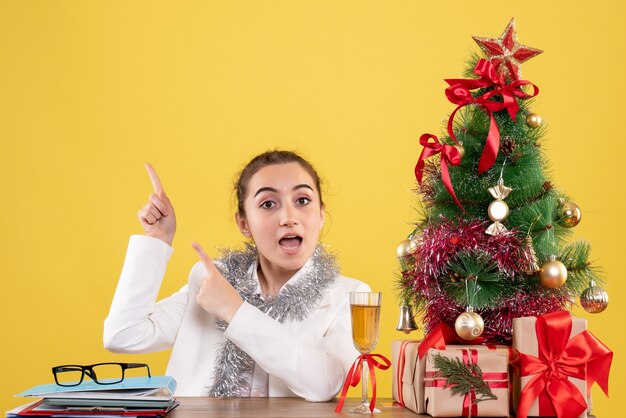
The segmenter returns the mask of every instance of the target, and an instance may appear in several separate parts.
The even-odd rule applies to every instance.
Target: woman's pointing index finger
[[[154,191],[158,196],[159,192],[164,192],[163,187],[157,174],[153,167],[148,163],[145,163],[145,166],[153,186]]]

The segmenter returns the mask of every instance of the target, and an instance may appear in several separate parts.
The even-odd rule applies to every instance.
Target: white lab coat
[[[279,323],[244,301],[223,334],[215,328],[215,317],[196,304],[196,295],[207,271],[201,262],[196,263],[189,274],[188,283],[171,296],[156,302],[157,295],[173,248],[161,240],[144,235],[133,235],[130,239],[125,261],[109,314],[104,323],[104,346],[111,351],[121,353],[144,353],[172,349],[166,373],[178,381],[176,396],[202,396],[207,394],[213,383],[213,372],[217,351],[227,337],[244,351],[264,370],[269,374],[268,395],[272,397],[299,396],[311,401],[325,401],[333,398],[339,391],[351,364],[359,354],[352,344],[349,300],[348,293],[352,291],[371,291],[365,283],[341,276],[326,290],[320,303],[304,321]],[[289,282],[298,280],[298,272]],[[250,268],[250,274],[256,274],[256,269]]]

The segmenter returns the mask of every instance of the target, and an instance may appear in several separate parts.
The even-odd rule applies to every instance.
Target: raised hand
[[[229,322],[235,314],[243,302],[241,296],[216,268],[212,260],[198,243],[195,242],[191,244],[198,254],[208,273],[207,277],[203,281],[195,301],[205,310],[223,320]]]
[[[151,181],[154,191],[154,193],[149,196],[148,203],[138,211],[138,217],[143,228],[147,235],[160,239],[172,246],[172,244],[176,229],[176,219],[174,209],[169,199],[165,193],[159,178],[153,167],[147,162],[145,166]]]

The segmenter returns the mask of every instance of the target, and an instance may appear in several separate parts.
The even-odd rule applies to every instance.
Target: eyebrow
[[[271,192],[278,193],[278,190],[274,188],[270,187],[260,187],[256,192],[254,196],[255,197],[261,193],[266,191]],[[312,187],[310,185],[306,184],[301,184],[294,186],[292,190],[294,191],[302,188],[306,188],[312,190],[310,191],[314,191]]]

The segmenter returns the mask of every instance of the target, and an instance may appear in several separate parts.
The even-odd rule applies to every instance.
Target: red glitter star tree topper
[[[514,19],[513,17],[499,38],[485,38],[473,36],[474,39],[492,63],[500,75],[507,81],[518,81],[521,77],[521,63],[522,63],[544,52],[538,49],[519,44],[517,37],[516,28]]]

